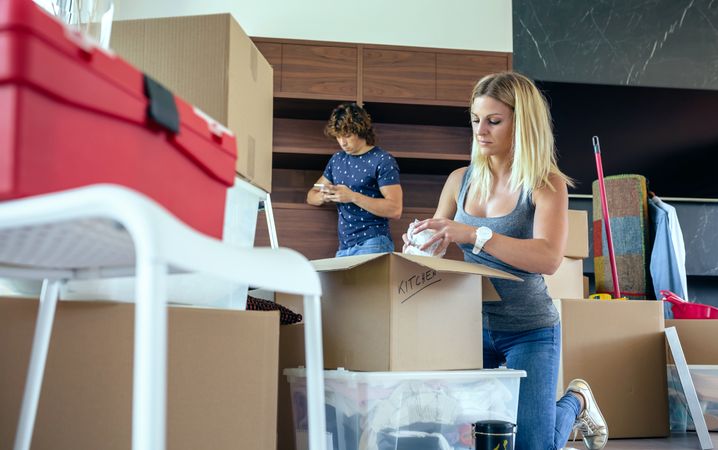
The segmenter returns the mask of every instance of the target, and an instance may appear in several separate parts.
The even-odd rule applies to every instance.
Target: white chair
[[[167,302],[165,282],[168,272],[200,272],[266,289],[302,295],[304,299],[309,431],[309,447],[313,450],[325,450],[325,426],[320,301],[321,288],[316,272],[305,258],[293,250],[260,248],[237,249],[194,231],[145,196],[126,188],[112,185],[96,185],[62,192],[0,203],[0,276],[44,280],[31,356],[14,450],[28,450],[30,446],[59,289],[64,280],[136,275],[136,294],[132,426],[132,449],[137,450],[160,450],[165,448],[166,432]]]

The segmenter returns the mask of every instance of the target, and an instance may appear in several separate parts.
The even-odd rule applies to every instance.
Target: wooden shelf
[[[432,175],[424,173],[419,174],[401,173],[401,182],[404,193],[404,210],[408,211],[414,208],[429,208],[432,213],[438,203],[440,193],[448,176],[442,174]],[[281,169],[275,168],[273,172],[274,188],[272,194],[273,204],[304,204],[307,192],[322,174],[322,170],[311,170]]]
[[[349,95],[344,96],[332,94],[312,93],[301,93],[278,91],[274,91],[274,98],[287,99],[319,100],[329,100],[336,103],[356,101],[356,97]]]
[[[283,209],[304,210],[314,211],[318,208],[322,209],[333,210],[336,208],[332,205],[326,205],[319,207],[313,206],[306,203],[286,202],[282,202],[272,201],[273,208]],[[435,208],[425,207],[404,207],[404,214],[412,214],[425,216],[426,215],[433,215]]]
[[[275,118],[282,118],[308,120],[316,120],[327,121],[334,108],[344,101],[340,99],[315,99],[299,98],[279,97],[275,96],[273,104]],[[348,101],[354,101],[350,99]]]
[[[306,147],[298,148],[287,146],[274,146],[273,149],[275,153],[293,154],[302,155],[323,155],[332,156],[338,149],[311,148]],[[413,152],[391,151],[389,152],[397,159],[415,159],[436,160],[438,155],[422,152]],[[444,160],[470,162],[470,156],[465,154],[441,154],[439,159]]]
[[[442,175],[445,177],[452,172],[457,169],[468,165],[469,159],[464,160],[454,159],[399,158],[397,160],[402,175],[410,174]],[[291,153],[277,152],[273,154],[273,167],[276,169],[286,169],[323,171],[330,158],[330,153]]]
[[[470,161],[471,130],[465,127],[393,124],[376,123],[374,127],[378,144],[397,158],[466,161]],[[274,119],[273,149],[274,153],[286,153],[316,155],[332,155],[339,149],[336,142],[323,134],[326,121],[276,118]]]
[[[436,104],[432,105],[425,102],[418,104],[402,103],[382,101],[365,101],[364,106],[369,113],[375,123],[409,124],[413,125],[434,126],[461,127],[470,130],[469,99],[457,105]]]

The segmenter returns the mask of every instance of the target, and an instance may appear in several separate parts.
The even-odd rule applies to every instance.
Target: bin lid
[[[515,424],[509,422],[498,420],[484,420],[474,423],[474,429],[475,433],[485,434],[492,435],[502,435],[511,434],[514,432]]]
[[[436,371],[371,372],[358,372],[340,368],[336,370],[327,370],[323,371],[324,379],[330,379],[349,380],[357,382],[399,381],[406,380],[420,380],[473,381],[478,379],[493,378],[522,378],[527,376],[526,371],[500,368],[496,369],[460,370]],[[299,368],[288,368],[283,371],[284,375],[292,377],[306,377],[305,367]]]

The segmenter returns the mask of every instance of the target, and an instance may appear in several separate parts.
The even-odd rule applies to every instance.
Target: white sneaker
[[[568,386],[567,391],[579,394],[584,398],[584,408],[577,418],[574,427],[574,441],[577,432],[581,431],[585,445],[590,450],[599,450],[604,448],[608,440],[608,427],[589,386],[587,382],[581,379],[574,379]]]

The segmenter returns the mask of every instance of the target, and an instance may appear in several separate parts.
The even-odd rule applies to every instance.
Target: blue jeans
[[[576,418],[580,411],[580,401],[572,394],[565,395],[557,402],[555,401],[561,343],[561,332],[560,323],[555,326],[521,332],[483,331],[483,355],[485,368],[496,368],[505,363],[508,368],[527,371],[527,377],[520,380],[520,387],[515,450],[548,450],[559,449],[565,446],[573,427]]]
[[[363,241],[351,247],[336,252],[336,257],[341,257],[368,254],[394,252],[394,244],[392,239],[388,236],[381,235],[383,236],[376,236]]]

